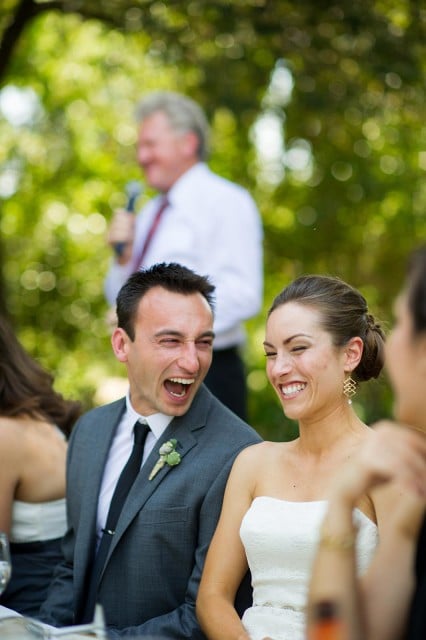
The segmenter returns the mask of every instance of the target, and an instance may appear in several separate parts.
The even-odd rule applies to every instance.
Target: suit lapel
[[[194,447],[198,445],[198,440],[196,436],[196,431],[205,427],[210,394],[203,386],[197,394],[189,411],[183,416],[175,418],[170,423],[162,436],[157,442],[142,468],[129,494],[121,513],[115,534],[112,541],[106,563],[114,549],[118,544],[123,534],[149,498],[157,489],[169,473],[173,473],[173,467],[165,465],[152,480],[147,479],[159,457],[159,449],[163,443],[174,437],[178,442],[176,450],[181,454],[181,461],[178,465],[185,465],[185,455]]]
[[[81,499],[81,506],[80,511],[81,525],[76,533],[75,555],[74,562],[74,571],[76,586],[84,581],[87,567],[92,560],[96,528],[98,498],[105,466],[112,441],[120,419],[125,408],[125,400],[123,399],[109,406],[104,416],[97,414],[92,423],[87,438],[87,450],[90,454],[90,460],[86,459],[85,463],[89,467],[83,471],[88,475],[84,493]]]

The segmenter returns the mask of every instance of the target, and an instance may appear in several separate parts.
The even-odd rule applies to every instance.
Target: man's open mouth
[[[173,396],[177,398],[182,398],[186,396],[191,386],[195,381],[194,377],[190,379],[182,378],[171,378],[166,380],[164,384],[167,391]]]

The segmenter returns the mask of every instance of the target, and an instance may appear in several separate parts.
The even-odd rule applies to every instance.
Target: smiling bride
[[[305,636],[305,611],[310,573],[327,505],[325,498],[332,481],[365,439],[371,437],[371,429],[357,416],[351,399],[359,383],[377,377],[382,369],[384,357],[384,333],[368,310],[366,301],[359,291],[336,277],[310,275],[297,278],[275,298],[268,314],[264,344],[267,376],[277,395],[286,416],[298,423],[299,437],[290,442],[266,442],[249,447],[237,457],[228,481],[221,517],[208,553],[197,602],[197,612],[202,628],[209,639],[264,640],[303,640]],[[343,542],[350,547],[356,546],[359,574],[365,572],[373,556],[381,530],[386,527],[396,496],[392,488],[363,495],[352,515],[359,535]],[[240,620],[233,605],[236,590],[248,566],[252,574],[253,603]],[[329,531],[321,544],[337,545],[342,543]]]

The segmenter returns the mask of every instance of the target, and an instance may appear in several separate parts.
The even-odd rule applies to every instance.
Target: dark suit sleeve
[[[45,600],[40,609],[37,619],[56,627],[67,626],[74,624],[74,599],[73,582],[74,564],[73,564],[75,540],[75,534],[73,529],[69,528],[62,541],[62,551],[63,559],[55,568],[52,580]],[[72,432],[68,448],[67,457],[67,486],[70,482],[69,473],[69,462],[72,452],[78,425],[81,421],[81,418],[77,423]],[[67,499],[67,511],[69,505]],[[68,513],[68,523],[70,520]]]
[[[169,613],[149,620],[141,625],[118,630],[111,628],[107,629],[109,638],[136,637],[143,636],[144,640],[165,640],[163,638],[181,640],[185,639],[198,640],[206,640],[198,624],[195,613],[195,603],[206,554],[220,514],[225,486],[234,458],[237,453],[227,461],[206,495],[200,511],[198,543],[195,553],[194,567],[189,580],[186,594],[185,603]]]
[[[47,597],[40,609],[37,619],[53,626],[66,626],[74,624],[73,609],[74,611],[73,588],[73,562],[74,536],[72,531],[68,531],[62,542],[62,549],[64,558],[62,562],[56,566],[53,578],[48,591]]]

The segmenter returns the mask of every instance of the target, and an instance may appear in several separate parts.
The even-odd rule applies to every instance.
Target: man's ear
[[[194,156],[198,156],[198,152],[200,144],[199,138],[196,133],[192,131],[188,131],[183,134],[181,140],[182,149],[184,154],[187,158],[193,158]]]
[[[114,353],[117,359],[121,362],[127,362],[127,346],[129,338],[126,332],[121,328],[116,327],[114,330],[111,337],[111,342]]]
[[[352,338],[351,338],[345,346],[345,372],[352,372],[358,365],[361,360],[363,352],[363,347],[364,347],[362,339],[357,336]]]

